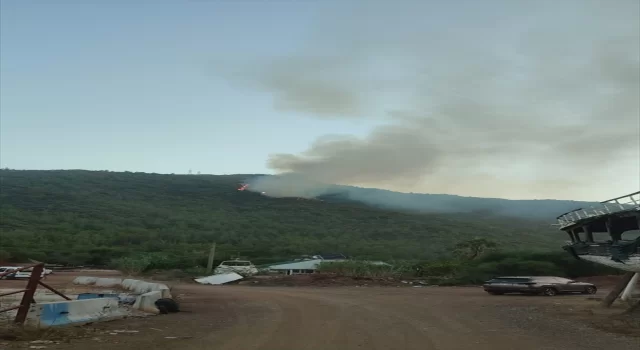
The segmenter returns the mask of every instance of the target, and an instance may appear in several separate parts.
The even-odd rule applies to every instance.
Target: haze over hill
[[[289,197],[316,198],[331,201],[354,201],[380,208],[418,212],[443,213],[480,213],[490,215],[500,215],[551,221],[556,217],[568,211],[598,204],[594,202],[587,202],[563,200],[511,200],[495,198],[481,198],[439,194],[404,193],[372,188],[363,188],[351,186],[325,184],[299,175],[288,174],[279,176],[252,176],[247,178],[248,189],[252,191],[263,192],[268,196],[275,197]]]

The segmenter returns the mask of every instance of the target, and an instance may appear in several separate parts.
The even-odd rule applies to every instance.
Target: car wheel
[[[597,288],[592,286],[588,286],[590,287],[586,287],[583,293],[584,294],[595,294],[597,292]]]
[[[491,295],[502,295],[505,293],[495,292],[489,291],[488,293]]]
[[[557,290],[553,288],[549,287],[543,288],[542,295],[547,296],[553,296],[557,295]]]

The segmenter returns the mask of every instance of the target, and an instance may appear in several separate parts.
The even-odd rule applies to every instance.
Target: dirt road
[[[489,296],[477,288],[383,288],[379,287],[307,288],[229,286],[220,287],[186,285],[174,291],[182,300],[183,313],[138,319],[131,319],[99,324],[97,332],[87,338],[72,340],[69,344],[50,345],[47,349],[79,349],[106,350],[117,349],[252,350],[410,350],[489,349],[493,350],[596,349],[636,350],[640,348],[640,339],[598,331],[581,322],[575,322],[559,316],[563,310],[569,310],[585,300],[585,296],[560,296],[552,298],[519,296]],[[134,330],[138,333],[116,333],[115,330]]]

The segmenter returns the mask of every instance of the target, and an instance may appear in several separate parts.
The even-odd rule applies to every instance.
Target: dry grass
[[[0,326],[0,341],[29,341],[44,340],[56,342],[68,342],[72,339],[91,336],[97,331],[90,327],[83,327],[79,326],[75,327],[58,327],[40,328],[17,325],[12,322],[8,323],[3,322]]]
[[[619,301],[615,303],[609,308],[603,308],[596,299],[591,302],[581,307],[576,307],[573,312],[564,315],[588,323],[593,327],[607,332],[632,336],[636,337],[640,337],[640,313],[636,313],[630,314],[625,312],[629,306],[625,303]]]

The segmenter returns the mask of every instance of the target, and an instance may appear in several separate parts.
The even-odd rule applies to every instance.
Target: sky
[[[640,3],[636,0],[549,0],[425,1],[296,0],[72,1],[1,0],[0,5],[0,166],[15,169],[83,169],[96,170],[218,174],[295,173],[313,180],[401,191],[504,198],[604,200],[640,190]]]

